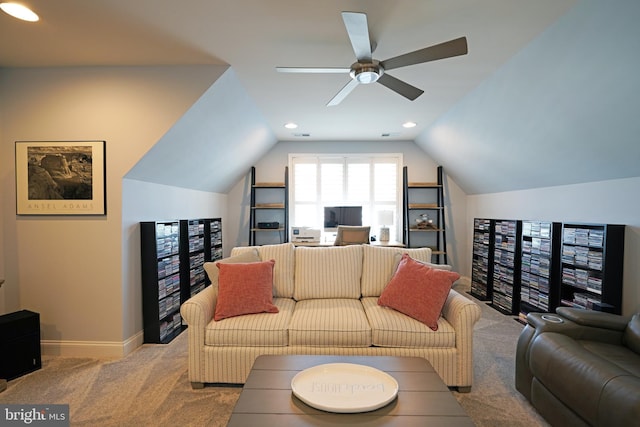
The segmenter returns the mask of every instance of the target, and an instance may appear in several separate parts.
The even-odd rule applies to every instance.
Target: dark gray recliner
[[[516,388],[552,426],[630,426],[640,424],[640,314],[634,315],[631,319],[613,314],[563,307],[557,309],[557,316],[531,312],[527,317],[528,324],[523,330],[518,341],[516,359]]]

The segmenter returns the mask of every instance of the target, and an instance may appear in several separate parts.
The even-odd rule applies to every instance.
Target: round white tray
[[[293,394],[305,403],[317,409],[339,413],[352,413],[373,411],[388,404],[396,398],[398,390],[398,382],[390,375],[377,369],[363,365],[344,363],[333,363],[315,366],[299,372],[292,380],[291,385]]]

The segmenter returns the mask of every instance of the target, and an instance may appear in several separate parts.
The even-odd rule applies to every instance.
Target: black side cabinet
[[[0,316],[0,378],[8,380],[11,380],[41,368],[40,323],[39,314],[26,310],[20,311]]]

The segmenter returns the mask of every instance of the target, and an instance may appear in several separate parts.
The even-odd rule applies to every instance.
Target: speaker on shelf
[[[40,325],[39,314],[26,310],[20,311],[0,316],[0,378],[10,380],[34,371],[41,368]]]
[[[261,229],[278,229],[280,224],[276,221],[277,222],[259,222],[258,224],[258,228]]]

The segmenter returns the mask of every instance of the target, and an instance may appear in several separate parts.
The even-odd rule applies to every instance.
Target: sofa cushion
[[[214,320],[218,321],[230,317],[258,313],[277,313],[278,309],[273,303],[273,268],[275,260],[247,263],[218,263],[216,267],[220,268],[218,283],[218,294],[214,314]]]
[[[626,328],[623,336],[624,344],[629,348],[636,353],[640,355],[640,313],[635,313],[637,314],[633,315]]]
[[[427,262],[431,261],[431,248],[415,248],[383,247],[367,245],[363,245],[363,261],[362,284],[361,290],[363,296],[367,297],[380,296],[384,288],[391,278],[395,270],[396,260],[395,255],[398,254],[408,253],[414,259]]]
[[[424,323],[435,331],[438,327],[438,319],[453,283],[461,277],[458,273],[431,268],[411,258],[408,254],[404,254],[393,277],[385,288],[378,300],[379,305],[389,307],[394,309]]]
[[[203,266],[206,273],[209,279],[214,286],[218,285],[219,270],[215,263],[240,263],[257,262],[261,260],[256,248],[243,252],[235,256],[231,256],[223,259],[212,262],[205,262]]]
[[[274,297],[290,298],[293,296],[294,284],[294,250],[295,246],[291,243],[285,243],[283,244],[269,245],[249,247],[237,247],[232,249],[231,254],[232,256],[253,250],[257,250],[261,259],[266,260],[274,259],[276,262],[274,269]]]
[[[289,328],[289,345],[297,345],[317,347],[369,347],[371,343],[371,329],[360,300],[356,299],[310,299],[297,302],[294,311]]]
[[[423,323],[416,320],[395,310],[377,305],[378,297],[366,297],[361,300],[372,330],[372,345],[381,347],[414,348],[454,348],[456,343],[456,334],[452,326],[442,316],[438,320],[438,330],[434,331]]]
[[[294,301],[289,298],[274,298],[273,304],[278,308],[279,312],[274,314],[266,313],[252,314],[230,318],[217,322],[213,320],[205,327],[205,345],[220,346],[245,346],[252,347],[275,346],[288,346],[288,328],[295,305]]]
[[[362,257],[363,245],[354,245],[352,246],[322,247],[297,247],[295,251],[295,287],[293,296],[295,300],[299,301],[307,299],[330,298],[351,298],[358,299],[361,294],[360,283],[362,272]]]

